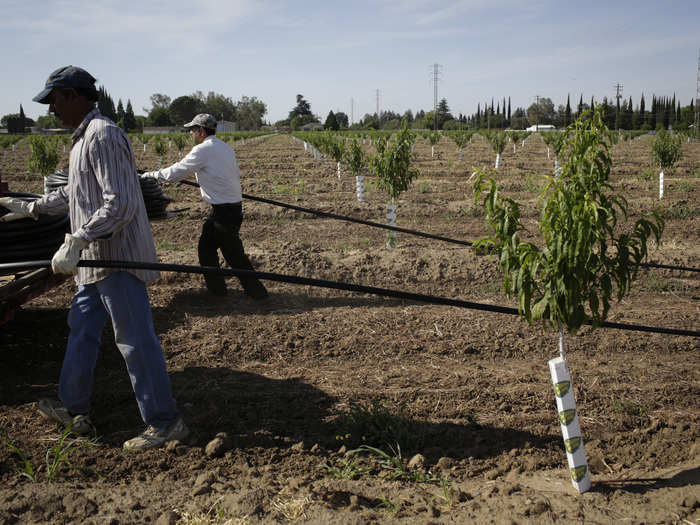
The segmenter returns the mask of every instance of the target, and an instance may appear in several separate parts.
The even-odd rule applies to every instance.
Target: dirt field
[[[557,355],[557,334],[511,316],[268,281],[271,298],[262,304],[244,297],[234,277],[227,298],[216,299],[206,293],[200,276],[168,273],[149,287],[156,328],[164,349],[176,396],[193,434],[187,442],[144,453],[123,453],[121,443],[139,432],[142,425],[124,365],[108,328],[96,374],[92,416],[101,437],[94,443],[79,442],[64,455],[72,469],[50,469],[62,433],[37,415],[35,401],[55,394],[68,331],[66,319],[75,284],[66,283],[27,304],[12,321],[0,327],[0,425],[7,441],[0,448],[0,524],[29,523],[161,524],[186,523],[412,523],[700,523],[700,342],[695,338],[603,329],[567,338],[568,357],[593,484],[590,492],[579,496],[570,482],[547,361]],[[399,233],[397,249],[385,248],[385,231],[318,217],[246,200],[241,238],[258,270],[340,281],[509,306],[494,257],[476,255],[463,247]],[[336,178],[334,162],[317,162],[287,135],[235,146],[243,174],[244,193],[382,223],[387,199],[369,184],[364,205],[356,202],[353,177]],[[397,225],[457,239],[474,240],[486,234],[482,215],[472,203],[469,179],[473,166],[493,166],[496,154],[477,136],[458,162],[454,143],[443,137],[432,159],[428,142],[419,139],[415,152],[421,176],[398,203]],[[697,273],[646,269],[628,297],[613,307],[609,321],[692,330],[700,328],[700,277]],[[700,268],[700,142],[684,144],[684,158],[666,178],[664,200],[667,222],[662,244],[652,251],[650,261]],[[197,264],[196,243],[207,208],[195,188],[170,184],[164,191],[175,200],[168,209],[189,209],[152,225],[162,262]],[[531,232],[536,233],[538,174],[552,172],[542,139],[534,136],[522,146],[507,145],[498,174],[505,192],[525,205],[524,215]],[[656,173],[649,163],[649,137],[616,146],[613,183],[630,201],[631,221],[659,204]],[[26,171],[27,141],[2,156],[2,177],[13,191],[42,191],[43,182]],[[23,464],[8,442],[24,454],[35,470],[35,483],[18,473]],[[136,146],[138,168],[153,169],[157,163],[151,152]],[[364,444],[383,449],[387,457],[372,453],[344,455]]]

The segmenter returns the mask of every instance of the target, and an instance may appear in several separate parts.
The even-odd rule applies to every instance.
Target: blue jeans
[[[102,332],[108,316],[111,318],[117,346],[125,361],[142,418],[145,423],[160,429],[166,428],[179,416],[161,346],[154,329],[148,294],[144,283],[128,272],[121,271],[113,273],[99,282],[87,285],[80,285],[71,305],[68,318],[70,332],[59,381],[59,399],[71,414],[88,414],[90,410],[94,372],[101,343]]]

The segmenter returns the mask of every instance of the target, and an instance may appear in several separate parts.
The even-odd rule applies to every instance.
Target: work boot
[[[139,435],[123,443],[124,450],[136,451],[160,447],[168,441],[183,440],[188,436],[190,431],[183,421],[182,417],[178,417],[171,425],[164,429],[158,429],[150,425]]]
[[[68,429],[75,434],[83,437],[96,436],[96,430],[87,414],[79,414],[73,415],[57,400],[44,398],[39,400],[37,407],[41,414],[48,419],[62,425],[64,428]]]

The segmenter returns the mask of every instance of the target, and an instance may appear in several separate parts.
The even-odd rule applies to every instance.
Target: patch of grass
[[[638,178],[643,181],[650,181],[654,180],[658,177],[658,173],[655,172],[654,168],[650,167],[643,170],[638,174]]]
[[[691,193],[695,191],[695,182],[688,180],[673,183],[670,189],[673,191]]]
[[[458,499],[457,491],[453,485],[443,478],[439,480],[442,488],[442,494],[439,498],[441,504],[451,509],[454,506]]]
[[[159,240],[156,244],[156,249],[157,251],[166,250],[171,250],[180,251],[183,249],[178,245],[176,244],[166,240]]]
[[[380,497],[381,502],[379,506],[384,508],[393,515],[397,515],[401,507],[401,503],[394,503],[389,500],[386,496],[382,495]]]
[[[284,184],[280,183],[272,185],[272,193],[276,194],[293,195],[299,195],[307,193],[307,181],[304,179],[300,179],[292,184],[288,183]]]
[[[420,182],[418,186],[418,193],[422,194],[431,193],[432,191],[428,182],[426,181],[420,181]]]
[[[656,293],[668,293],[672,292],[677,293],[687,292],[687,286],[675,279],[666,278],[660,277],[656,272],[651,272],[648,276],[646,280],[647,285],[650,291]]]
[[[356,449],[347,452],[347,457],[358,454],[369,454],[378,458],[380,467],[383,475],[386,479],[419,482],[436,482],[441,480],[440,476],[436,476],[429,472],[426,473],[420,470],[412,470],[408,468],[404,459],[402,456],[400,447],[397,443],[395,446],[389,446],[390,454],[379,448],[367,445],[363,445]]]
[[[688,219],[694,217],[698,215],[697,209],[692,209],[686,205],[680,204],[670,207],[664,208],[662,212],[664,219],[669,220],[679,220]]]
[[[632,401],[621,400],[616,402],[614,406],[615,411],[623,413],[630,416],[637,416],[635,417],[643,416],[652,406],[648,406],[642,405]]]
[[[538,193],[541,191],[543,183],[543,179],[541,176],[533,175],[528,175],[525,179],[524,183],[525,185],[525,189],[529,192],[534,193]]]
[[[20,449],[10,441],[6,431],[3,428],[2,433],[2,443],[6,446],[17,456],[20,461],[20,464],[14,466],[13,470],[17,471],[20,475],[27,478],[33,482],[37,481],[35,472],[31,462]]]
[[[331,477],[338,479],[343,479],[352,480],[359,479],[369,471],[369,469],[358,466],[355,458],[349,457],[343,457],[338,460],[337,464],[332,464],[328,462],[325,462],[320,465]]]
[[[374,399],[368,406],[357,403],[352,403],[348,412],[341,415],[338,419],[339,434],[335,438],[352,448],[362,445],[370,444],[376,446],[397,446],[404,450],[412,451],[419,450],[422,446],[425,438],[425,434],[420,425],[406,414],[406,407],[403,403],[397,406],[391,406],[382,400]]]
[[[460,216],[464,217],[477,218],[484,217],[485,213],[482,207],[473,205],[466,207],[460,207],[458,212]]]
[[[85,447],[94,445],[96,441],[72,437],[72,433],[70,428],[66,428],[59,439],[57,444],[46,451],[45,457],[46,477],[49,482],[55,481],[59,474],[75,470],[85,473],[92,474],[96,474],[94,470],[86,467],[74,465],[69,457],[77,450]],[[31,462],[19,448],[11,442],[7,436],[6,432],[3,432],[3,444],[12,450],[19,459],[21,464],[15,466],[15,470],[21,475],[29,479],[34,482],[38,482],[38,475],[40,467],[35,470]]]

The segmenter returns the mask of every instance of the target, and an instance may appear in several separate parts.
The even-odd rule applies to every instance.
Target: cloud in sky
[[[637,104],[640,94],[674,95],[685,105],[694,96],[699,46],[695,0],[678,0],[662,6],[651,0],[578,3],[555,0],[536,0],[526,3],[509,0],[359,0],[355,2],[262,0],[176,0],[148,2],[97,0],[87,3],[74,0],[5,0],[0,21],[0,43],[4,57],[3,86],[0,90],[0,115],[17,112],[21,102],[27,115],[36,118],[47,109],[30,101],[53,69],[70,63],[88,68],[115,99],[130,100],[137,113],[150,106],[150,94],[163,93],[173,98],[199,90],[221,93],[237,101],[242,95],[255,96],[267,103],[269,121],[283,119],[294,105],[296,93],[302,93],[323,120],[330,109],[349,112],[352,99],[355,119],[376,110],[376,90],[380,90],[380,108],[398,112],[431,108],[434,99],[430,64],[442,64],[438,95],[446,98],[453,113],[472,113],[480,102],[511,97],[513,107],[529,105],[535,95],[550,97],[556,103],[565,103],[566,95],[602,98],[613,94],[613,85],[619,81]]]

